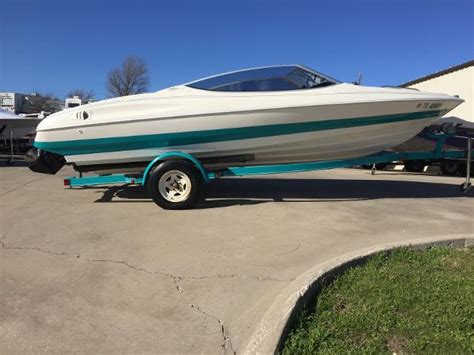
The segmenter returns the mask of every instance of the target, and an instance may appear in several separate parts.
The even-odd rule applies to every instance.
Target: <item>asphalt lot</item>
[[[120,352],[229,353],[243,349],[261,318],[278,294],[293,280],[314,265],[352,251],[387,242],[442,235],[474,233],[472,213],[473,192],[463,196],[459,191],[462,178],[381,172],[374,176],[364,170],[336,170],[254,178],[224,179],[209,186],[209,199],[202,208],[188,211],[165,211],[154,205],[141,187],[64,189],[61,180],[72,171],[65,169],[56,176],[37,175],[20,166],[8,167],[1,165],[0,173],[0,353],[40,352]]]

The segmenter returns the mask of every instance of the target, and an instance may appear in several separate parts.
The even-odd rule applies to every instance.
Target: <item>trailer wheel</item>
[[[157,165],[151,172],[148,178],[147,188],[151,197],[156,204],[165,209],[177,210],[180,209],[188,209],[194,207],[200,202],[202,194],[202,187],[203,179],[201,174],[193,164],[184,160],[173,160],[164,161]]]
[[[404,166],[405,164],[405,170],[409,172],[423,172],[426,164],[426,161],[422,160],[406,160]]]
[[[457,161],[449,160],[443,160],[440,167],[443,174],[446,175],[456,175],[458,171],[460,168],[462,169],[459,165]]]
[[[465,177],[467,174],[467,164],[464,162],[463,162],[459,164],[458,169],[457,171],[459,175]],[[470,176],[470,177],[474,177],[474,171],[471,167]]]

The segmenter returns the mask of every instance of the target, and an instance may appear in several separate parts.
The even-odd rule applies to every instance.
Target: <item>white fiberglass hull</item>
[[[247,165],[252,165],[309,161],[343,159],[369,155],[392,147],[414,136],[431,122],[433,118],[429,118],[411,122],[398,122],[376,125],[346,128],[264,137],[184,145],[172,145],[168,147],[138,149],[66,156],[67,161],[76,163],[78,165],[113,164],[131,162],[152,161],[156,156],[169,151],[183,151],[191,154],[199,158],[223,157],[230,156],[251,155],[255,156],[251,161],[247,161]]]
[[[122,165],[122,170],[130,163],[149,162],[162,153],[172,151],[183,151],[202,159],[211,167],[223,167],[237,164],[252,165],[346,159],[370,155],[400,144],[415,135],[434,120],[459,104],[462,100],[445,95],[421,93],[414,90],[366,88],[345,84],[325,88],[287,93],[217,93],[180,87],[146,95],[143,100],[129,98],[111,100],[69,111],[69,115],[55,122],[52,115],[38,128],[36,147],[64,156],[67,162],[81,166]],[[224,163],[217,158],[237,157],[235,161],[228,160]],[[80,116],[87,111],[87,120]]]
[[[0,108],[0,139],[10,139],[10,137],[15,140],[18,139],[29,139],[35,133],[35,129],[42,120],[35,118],[24,118],[16,115],[10,112],[5,111]]]

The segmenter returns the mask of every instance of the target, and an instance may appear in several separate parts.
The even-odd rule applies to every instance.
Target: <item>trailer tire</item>
[[[457,161],[449,160],[443,160],[441,163],[440,168],[443,175],[456,175],[460,169],[462,169]]]
[[[160,163],[153,168],[148,177],[147,188],[150,195],[155,203],[162,208],[172,210],[189,209],[195,207],[202,199],[202,192],[203,178],[201,173],[192,163],[185,160],[171,159]]]
[[[465,177],[467,174],[467,164],[464,162],[462,162],[458,164],[458,166],[457,173],[461,176]],[[472,169],[470,172],[470,177],[474,177],[474,172]]]
[[[422,160],[406,160],[404,164],[405,166],[405,170],[409,172],[423,172],[426,164],[426,161]]]

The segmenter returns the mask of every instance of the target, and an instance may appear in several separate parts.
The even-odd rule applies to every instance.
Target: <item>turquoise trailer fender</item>
[[[171,151],[160,155],[150,162],[144,172],[141,184],[144,186],[146,183],[148,175],[154,165],[161,161],[174,158],[184,159],[191,162],[198,168],[202,175],[205,182],[209,182],[209,176],[205,169],[198,159],[187,153],[179,151]]]

